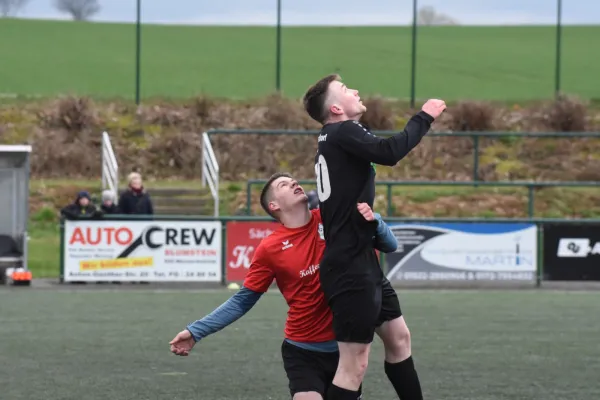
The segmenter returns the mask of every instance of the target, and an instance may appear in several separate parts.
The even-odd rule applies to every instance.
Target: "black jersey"
[[[375,234],[377,221],[367,222],[357,210],[357,203],[366,202],[372,209],[375,195],[375,171],[371,163],[393,166],[410,152],[429,130],[434,118],[421,111],[411,118],[403,131],[389,138],[380,138],[374,135],[365,127],[357,121],[352,120],[324,125],[318,137],[318,150],[315,160],[315,168],[318,194],[326,244],[324,258],[334,257],[339,258],[351,257],[359,252],[364,251],[366,246],[372,246],[372,239]]]

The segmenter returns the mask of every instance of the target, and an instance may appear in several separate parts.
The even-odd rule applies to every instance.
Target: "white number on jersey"
[[[320,202],[324,202],[330,197],[331,193],[331,185],[326,161],[323,155],[319,155],[318,158],[317,164],[315,164],[315,168],[317,183],[317,191]]]

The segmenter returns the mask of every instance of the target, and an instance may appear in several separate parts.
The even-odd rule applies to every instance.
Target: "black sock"
[[[422,392],[418,376],[414,366],[412,356],[407,359],[398,363],[391,363],[385,362],[385,373],[392,384],[397,394],[401,400],[422,400],[423,398]]]
[[[329,387],[326,397],[327,400],[358,400],[360,395],[358,391],[353,391],[341,388],[337,386],[332,383]]]

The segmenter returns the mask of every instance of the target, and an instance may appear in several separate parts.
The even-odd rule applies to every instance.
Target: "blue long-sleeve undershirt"
[[[259,300],[263,293],[253,291],[247,288],[243,287],[231,297],[212,312],[201,319],[190,324],[186,327],[191,333],[195,340],[198,341],[207,336],[221,330],[236,321],[248,312]]]
[[[207,336],[217,332],[223,329],[237,320],[247,313],[258,301],[262,297],[263,293],[253,291],[243,286],[241,289],[212,312],[201,319],[189,324],[187,327],[196,342]],[[378,225],[375,238],[375,248],[385,253],[397,250],[397,241],[393,233],[377,212],[375,216],[378,221]],[[333,341],[316,344],[306,344],[293,342],[291,343],[315,351],[333,351]]]

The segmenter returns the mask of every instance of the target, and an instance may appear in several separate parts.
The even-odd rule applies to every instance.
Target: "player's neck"
[[[350,117],[344,114],[340,115],[331,115],[325,122],[325,124],[330,124],[342,122],[350,120],[354,120],[359,121],[361,117],[361,115],[359,115],[355,117]]]
[[[310,222],[311,218],[311,213],[306,204],[305,204],[300,208],[292,212],[286,213],[285,215],[281,215],[280,221],[286,228],[293,229],[301,227],[306,225]]]

